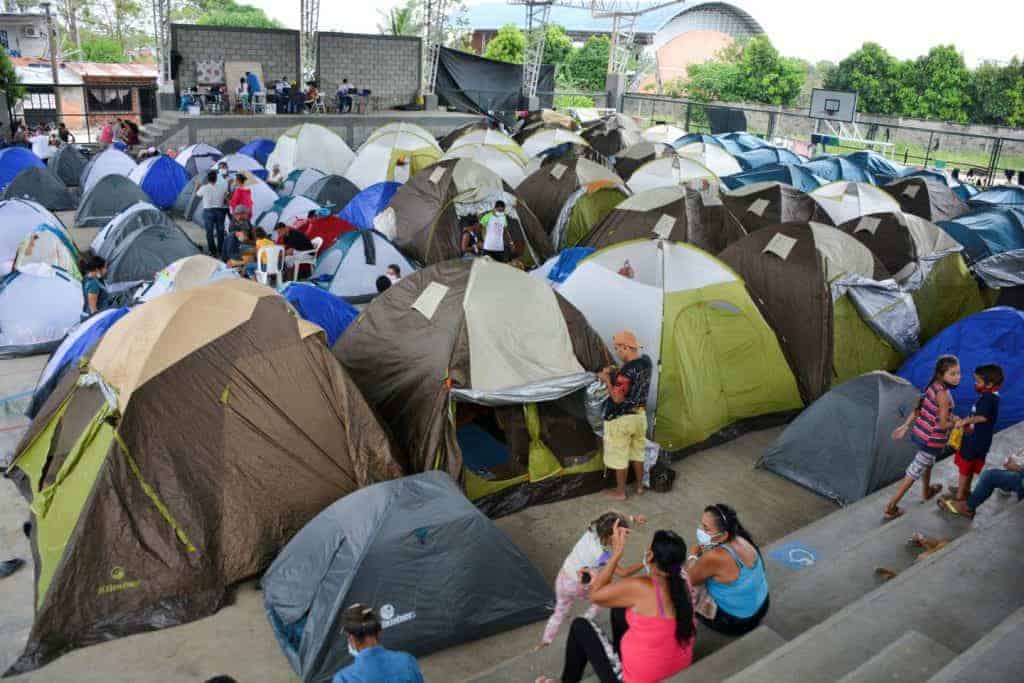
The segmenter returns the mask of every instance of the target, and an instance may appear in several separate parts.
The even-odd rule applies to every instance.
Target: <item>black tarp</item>
[[[474,113],[495,112],[513,112],[527,108],[521,95],[522,79],[522,65],[492,60],[462,51],[442,47],[439,55],[436,90],[440,103],[461,111]],[[542,65],[537,88],[542,108],[552,107],[554,87],[554,65]]]
[[[733,132],[743,132],[747,130],[747,123],[745,113],[741,110],[718,107],[707,107],[705,109],[712,134],[721,134]]]

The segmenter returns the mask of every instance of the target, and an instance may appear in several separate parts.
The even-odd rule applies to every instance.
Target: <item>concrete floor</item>
[[[245,683],[297,681],[272,634],[254,580],[239,586],[232,604],[211,617],[174,628],[124,638],[72,652],[41,669],[11,680],[40,682],[199,681],[224,672]],[[692,456],[674,465],[678,475],[672,493],[651,493],[618,506],[624,512],[647,514],[651,523],[635,536],[628,553],[638,560],[654,529],[673,528],[691,543],[704,505],[725,501],[735,506],[744,522],[760,543],[770,542],[835,510],[830,502],[768,472],[752,469],[756,460],[782,429],[778,428],[749,433],[736,440]],[[595,495],[532,508],[496,521],[498,526],[518,544],[551,582],[563,560],[590,520],[612,507],[605,496]],[[529,650],[539,638],[542,624],[537,624],[436,653],[420,660],[427,681],[449,682],[463,680]],[[0,583],[0,672],[21,653],[32,622],[33,572],[28,566]],[[16,556],[30,559],[31,552],[20,526],[27,517],[27,505],[10,483],[0,483],[0,559]],[[0,398],[31,387],[46,358],[0,360]],[[71,229],[76,241],[85,248],[96,230]],[[201,229],[185,224],[190,236],[201,244]],[[13,439],[24,426],[23,420],[8,430]],[[60,215],[68,226],[74,217]]]

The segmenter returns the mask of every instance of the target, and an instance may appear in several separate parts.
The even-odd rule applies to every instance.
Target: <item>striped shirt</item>
[[[939,415],[939,400],[942,393],[946,394],[950,404],[949,409],[952,413],[953,405],[953,400],[948,388],[941,382],[935,382],[926,389],[923,395],[918,416],[913,425],[912,434],[914,441],[930,449],[942,449],[948,440],[949,428],[940,428],[938,423]]]

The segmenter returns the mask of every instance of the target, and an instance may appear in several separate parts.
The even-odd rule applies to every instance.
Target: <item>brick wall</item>
[[[420,38],[321,32],[318,36],[318,78],[322,92],[332,100],[343,77],[360,90],[367,89],[380,98],[382,108],[411,103],[420,89],[421,57],[421,42]]]
[[[268,82],[284,77],[300,80],[299,45],[299,31],[276,29],[255,29],[224,27],[214,27],[174,24],[171,28],[172,47],[182,58],[175,83],[178,92],[195,85],[195,62],[200,61],[248,61],[261,63],[264,81]]]

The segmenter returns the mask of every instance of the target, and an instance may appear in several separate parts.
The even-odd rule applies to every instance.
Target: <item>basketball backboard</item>
[[[828,90],[815,88],[812,93],[809,115],[811,118],[845,122],[853,122],[856,114],[857,98],[857,92]]]

